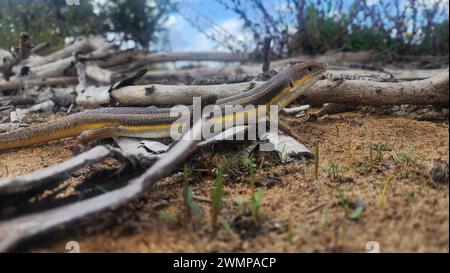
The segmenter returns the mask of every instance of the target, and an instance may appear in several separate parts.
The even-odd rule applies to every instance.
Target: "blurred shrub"
[[[111,0],[105,1],[81,0],[79,5],[68,5],[65,0],[0,0],[0,47],[7,48],[16,43],[19,33],[25,31],[30,34],[35,45],[44,42],[50,42],[52,46],[49,51],[62,47],[66,38],[77,37],[88,34],[110,34],[121,41],[126,42],[132,40],[140,47],[147,47],[150,41],[155,38],[156,33],[161,30],[161,25],[167,17],[167,15],[174,7],[170,0]]]
[[[256,51],[259,51],[265,36],[272,36],[274,53],[280,57],[300,53],[307,53],[311,54],[322,53],[328,50],[342,50],[346,51],[373,50],[388,54],[415,54],[448,55],[449,32],[448,17],[448,0],[295,0],[264,1],[260,0],[216,0],[229,10],[237,14],[244,24],[245,30],[250,33],[257,45]]]

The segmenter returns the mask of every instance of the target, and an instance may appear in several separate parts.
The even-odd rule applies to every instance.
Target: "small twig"
[[[308,110],[310,107],[310,105],[302,105],[302,106],[287,108],[283,108],[282,111],[286,114],[294,114],[299,112]]]
[[[42,51],[46,49],[50,46],[50,42],[45,42],[41,43],[32,48],[31,53],[33,54],[37,54]]]
[[[324,202],[321,203],[319,203],[307,209],[305,213],[308,214],[310,214],[318,210],[327,204]]]

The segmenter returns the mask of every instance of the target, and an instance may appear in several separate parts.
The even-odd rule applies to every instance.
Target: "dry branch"
[[[247,82],[245,83],[241,83],[221,85],[161,85],[157,84],[151,85],[128,86],[113,90],[111,94],[115,101],[116,101],[123,105],[139,105],[146,106],[150,105],[163,106],[178,104],[192,104],[192,97],[201,97],[207,95],[214,95],[221,98],[241,93],[248,89],[253,85]]]
[[[143,58],[146,54],[144,50],[130,49],[132,50],[129,50],[118,52],[110,57],[104,60],[98,61],[97,64],[102,68],[107,68],[112,67],[119,66],[126,63],[131,63],[140,58]]]
[[[281,110],[286,114],[296,114],[296,113],[308,110],[310,107],[310,105],[302,105],[297,107],[285,108]]]
[[[0,195],[10,194],[27,191],[31,189],[36,188],[48,183],[57,181],[65,177],[69,173],[87,164],[92,164],[102,160],[111,154],[114,148],[105,146],[97,146],[86,152],[76,156],[60,164],[50,167],[38,170],[32,173],[3,179],[0,180]]]
[[[35,79],[31,79],[27,80],[23,79],[16,79],[12,81],[7,82],[3,81],[0,81],[0,91],[4,91],[11,90],[11,91],[29,88],[36,86],[45,86],[68,85],[72,85],[77,83],[77,77],[50,77],[52,78]]]
[[[108,45],[103,42],[99,40],[102,38],[94,37],[87,37],[89,38],[84,38],[51,54],[41,58],[35,61],[26,63],[28,66],[33,67],[39,66],[60,60],[60,59],[64,59],[71,56],[75,53],[86,53],[97,49],[104,46]]]
[[[302,97],[302,103],[307,104],[320,105],[326,103],[337,103],[355,105],[390,105],[401,104],[424,105],[434,104],[439,105],[444,105],[448,104],[448,70],[427,79],[418,81],[394,83],[390,82],[379,82],[356,80],[345,80],[341,79],[329,80],[320,80],[307,91]],[[192,98],[196,96],[200,97],[212,94],[220,98],[238,94],[247,90],[252,86],[258,86],[260,82],[252,83],[223,84],[215,85],[148,85],[128,86],[113,90],[111,94],[115,101],[123,105],[137,105],[146,106],[150,105],[161,106],[180,104],[188,104],[192,103]],[[102,104],[110,103],[108,98],[105,94]]]
[[[238,67],[230,66],[215,68],[208,68],[206,67],[189,69],[171,70],[160,70],[148,72],[142,79],[152,83],[160,83],[161,81],[165,81],[183,83],[191,84],[194,80],[199,79],[205,80],[216,79],[221,80],[216,83],[223,83],[240,82],[252,79],[260,73],[260,67],[256,66],[243,65]]]
[[[142,175],[128,182],[126,186],[98,196],[60,207],[27,215],[10,220],[5,221],[0,223],[0,251],[4,252],[10,250],[19,243],[30,238],[87,216],[109,209],[115,209],[127,202],[139,196],[145,190],[151,189],[157,181],[170,174],[175,167],[186,159],[186,157],[196,149],[198,141],[194,139],[200,139],[202,129],[201,122],[197,122],[188,133],[192,132],[193,138],[179,141],[160,159]]]
[[[92,63],[88,63],[85,68],[85,72],[87,76],[91,79],[95,80],[96,82],[109,84],[115,81],[119,78],[118,74],[112,71],[102,68],[97,65]]]
[[[56,77],[65,76],[67,71],[70,67],[74,66],[76,60],[74,56],[70,56],[53,62],[43,64],[38,66],[31,67],[30,70],[31,78],[38,78]]]
[[[416,105],[431,105],[448,106],[449,100],[449,76],[447,70],[427,79],[408,82],[392,83],[365,81],[355,80],[319,81],[304,93],[301,99],[302,103],[318,105],[316,104],[333,103],[355,105],[374,105],[374,106],[407,104]]]
[[[32,54],[37,54],[42,51],[46,49],[50,46],[50,43],[48,42],[45,42],[41,43],[33,47],[33,49],[31,51]]]
[[[181,83],[192,84],[194,80],[202,80],[209,84],[208,79],[215,79],[214,84],[240,82],[253,79],[259,75],[261,71],[259,66],[254,65],[242,65],[238,67],[228,66],[217,68],[208,68],[206,67],[190,69],[170,70],[158,70],[148,72],[143,78],[144,82],[151,83],[159,83],[162,81],[168,81],[172,83]],[[392,81],[392,75],[388,73],[376,71],[360,69],[348,69],[344,70],[338,69],[331,69],[326,72],[326,77],[330,79],[342,79],[384,81]],[[274,69],[282,69],[281,63],[272,62],[271,65]]]
[[[167,53],[159,53],[149,54],[136,62],[136,65],[145,65],[164,62],[187,61],[207,61],[230,62],[240,62],[249,61],[249,55],[245,53],[238,53],[216,52],[171,52]]]

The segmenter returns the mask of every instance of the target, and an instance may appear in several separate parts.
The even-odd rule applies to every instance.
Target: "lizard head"
[[[290,74],[289,81],[290,79],[289,87],[285,91],[281,93],[276,102],[281,109],[289,104],[296,99],[302,94],[317,81],[321,78],[328,67],[328,65],[323,63],[317,63],[312,61],[306,60],[300,60],[300,61],[292,63],[288,69],[290,70]]]

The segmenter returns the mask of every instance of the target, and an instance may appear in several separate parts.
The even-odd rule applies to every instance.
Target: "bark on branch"
[[[301,100],[303,104],[313,104],[334,103],[354,105],[376,105],[374,106],[407,104],[416,105],[427,105],[448,106],[449,100],[449,74],[448,70],[427,79],[407,82],[393,83],[378,82],[354,80],[319,81],[308,90],[306,91]]]

